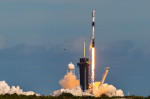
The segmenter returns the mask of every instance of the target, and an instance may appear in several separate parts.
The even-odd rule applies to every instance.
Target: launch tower
[[[89,58],[86,58],[85,55],[85,42],[84,45],[84,56],[82,59],[81,57],[79,63],[77,63],[78,67],[79,67],[80,79],[80,85],[83,91],[88,89],[89,87]]]

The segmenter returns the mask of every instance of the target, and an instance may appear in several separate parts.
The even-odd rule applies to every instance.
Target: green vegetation
[[[107,95],[103,95],[100,97],[85,96],[79,97],[81,96],[73,96],[72,94],[68,93],[63,93],[59,96],[55,96],[57,97],[51,96],[39,96],[33,95],[29,96],[21,95],[13,94],[9,95],[11,94],[0,95],[0,99],[150,99],[150,96],[146,97],[140,96],[133,96],[135,95],[130,96],[118,97],[120,96],[108,97]]]

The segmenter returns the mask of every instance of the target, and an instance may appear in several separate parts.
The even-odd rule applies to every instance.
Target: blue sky
[[[150,1],[148,0],[123,0],[83,0],[81,1],[63,0],[2,0],[0,2],[0,71],[0,80],[5,80],[10,85],[19,85],[22,89],[27,90],[32,90],[38,93],[47,95],[53,91],[60,88],[58,83],[61,78],[65,75],[67,66],[71,60],[75,65],[83,55],[82,49],[82,45],[83,41],[86,41],[87,47],[87,56],[89,55],[88,50],[88,46],[90,41],[91,27],[91,11],[94,9],[96,12],[96,28],[95,32],[96,38],[96,80],[100,80],[106,66],[110,66],[110,71],[106,79],[106,82],[115,86],[123,90],[126,95],[129,90],[130,94],[138,95],[142,95],[146,96],[149,95],[150,89],[149,85],[150,79],[148,79],[150,66],[149,67],[150,51],[149,39],[150,35],[150,15],[149,11],[150,7],[149,5]],[[77,65],[76,67],[76,75],[79,77]]]

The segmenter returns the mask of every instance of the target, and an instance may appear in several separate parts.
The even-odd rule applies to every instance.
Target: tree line
[[[72,94],[68,93],[63,93],[59,96],[40,96],[32,95],[28,96],[24,95],[10,94],[8,94],[0,95],[0,99],[150,99],[150,96],[146,97],[140,96],[133,96],[135,95],[130,96],[118,97],[120,96],[108,97],[108,96],[104,94],[100,97],[86,96],[73,96]]]

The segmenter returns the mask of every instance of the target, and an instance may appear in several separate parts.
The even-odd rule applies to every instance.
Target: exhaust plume
[[[90,96],[92,95],[88,93],[90,92],[83,92],[79,84],[80,84],[78,79],[77,79],[75,74],[70,71],[70,72],[67,73],[64,77],[64,78],[59,81],[59,83],[62,87],[62,89],[54,91],[54,92],[49,95],[56,96],[58,96],[62,94],[63,93],[70,93],[75,96]]]
[[[67,76],[66,74],[62,80],[60,80],[59,84],[63,87],[61,88],[68,89],[76,89],[77,86],[79,86],[79,80],[77,80],[75,75],[73,75],[70,71],[68,74],[67,72]]]
[[[59,83],[62,87],[62,89],[54,91],[54,92],[49,95],[56,96],[58,96],[62,94],[63,93],[69,93],[75,96],[93,96],[98,97],[102,95],[103,94],[105,94],[111,97],[112,96],[124,96],[123,92],[120,88],[119,90],[117,89],[112,85],[108,85],[107,83],[101,84],[101,82],[95,82],[92,84],[93,90],[92,94],[91,95],[91,91],[90,89],[85,91],[84,93],[79,85],[79,80],[75,78],[77,77],[71,73],[67,73],[62,80],[61,79]]]
[[[124,96],[123,91],[121,89],[117,90],[113,85],[109,85],[106,83],[105,83],[101,85],[100,86],[101,82],[95,82],[93,85],[93,95],[97,97],[101,96],[103,94],[110,96],[108,97],[117,96]]]
[[[93,84],[95,80],[95,48],[93,46],[91,49],[91,84]]]

